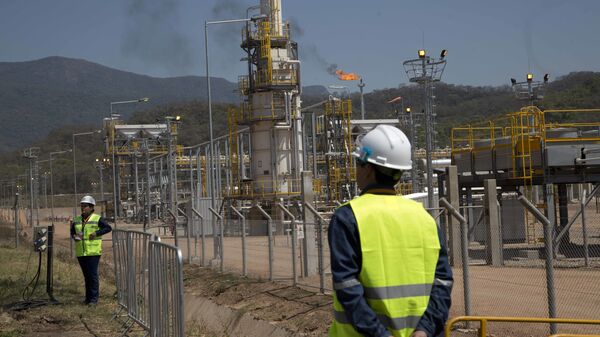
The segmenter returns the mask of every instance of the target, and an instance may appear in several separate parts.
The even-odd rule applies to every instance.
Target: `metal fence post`
[[[468,224],[466,219],[461,215],[459,211],[455,208],[444,198],[440,198],[439,202],[449,213],[451,215],[459,221],[461,226],[462,231],[461,236],[462,259],[463,277],[464,297],[465,315],[471,315],[471,308],[469,276],[468,248]]]
[[[310,203],[306,202],[305,201],[304,206],[305,207],[318,218],[317,234],[318,246],[318,264],[320,284],[320,293],[325,293],[325,275],[323,257],[324,257],[323,246],[324,245],[323,240],[323,223],[325,223],[325,219],[320,215]]]
[[[244,216],[234,207],[230,206],[231,210],[241,219],[242,223],[242,230],[241,228],[242,233],[241,237],[242,251],[242,274],[243,276],[247,276],[247,264],[246,259],[247,255],[246,248],[246,220]]]
[[[176,247],[179,247],[178,243],[177,224],[177,215],[169,208],[168,210],[167,208],[167,212],[173,219],[174,223],[173,228],[174,242]]]
[[[201,253],[201,266],[205,266],[205,242],[204,221],[204,217],[194,208],[192,208],[193,213],[199,217],[201,221],[200,223],[201,227],[201,244],[202,248]],[[196,229],[195,236],[196,240],[196,244],[197,244],[197,240],[198,234]],[[197,248],[196,246],[196,250],[197,252]]]
[[[584,189],[581,197],[580,195],[581,203],[581,215],[582,233],[583,237],[584,253],[584,261],[585,267],[589,267],[589,255],[588,238],[586,226],[585,210],[586,204],[586,192]]]
[[[224,268],[223,269],[224,257],[223,236],[223,217],[211,207],[209,207],[209,211],[214,214],[217,218],[220,224],[219,229],[219,240],[218,240],[220,264],[220,272],[223,272]],[[215,239],[214,241],[214,245],[217,245],[217,241]],[[215,237],[215,233],[213,233],[213,238]]]
[[[556,302],[554,284],[553,255],[553,248],[552,231],[553,229],[552,222],[547,218],[526,198],[522,195],[520,195],[517,200],[522,203],[526,209],[530,211],[544,226],[545,253],[546,255],[546,276],[547,288],[548,308],[549,318],[556,318]],[[546,197],[552,202],[552,206],[547,202],[549,214],[554,214],[553,198],[552,191],[552,185],[548,184],[546,187],[546,193],[551,193]],[[556,323],[550,323],[550,330],[551,334],[556,334]]]
[[[274,275],[273,277],[274,272],[273,267],[274,262],[273,259],[274,259],[273,252],[273,236],[272,223],[272,219],[269,214],[264,211],[259,205],[253,206],[258,209],[268,221],[268,246],[269,274],[269,280],[272,281],[274,280]]]
[[[277,206],[291,219],[292,242],[292,265],[293,285],[295,286],[297,285],[298,277],[297,279],[296,260],[297,259],[296,252],[296,247],[297,235],[296,231],[295,224],[296,219],[294,215],[281,204],[277,202]]]
[[[177,207],[177,212],[181,214],[182,214],[182,216],[186,218],[186,234],[187,248],[188,258],[188,262],[191,263],[191,240],[189,227],[190,225],[190,219],[186,213],[181,209]]]
[[[15,200],[13,210],[14,208],[14,213],[15,233],[15,248],[19,248],[19,234],[18,230],[19,226],[18,205],[19,193],[15,193]]]

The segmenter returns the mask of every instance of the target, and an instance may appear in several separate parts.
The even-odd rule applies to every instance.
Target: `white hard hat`
[[[90,195],[86,195],[81,199],[80,203],[84,203],[94,205],[96,205],[95,199],[91,196]]]
[[[408,170],[412,168],[411,153],[411,146],[409,140],[403,132],[394,126],[386,125],[379,125],[361,137],[357,138],[356,144],[356,148],[352,155],[360,160],[384,167],[397,170]]]

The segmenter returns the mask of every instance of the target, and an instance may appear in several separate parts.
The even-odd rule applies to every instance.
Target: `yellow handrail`
[[[484,316],[459,316],[450,319],[447,323],[445,329],[445,336],[448,337],[451,335],[452,328],[457,322],[464,321],[480,321],[480,328],[477,336],[482,337],[487,337],[487,328],[488,322],[508,322],[531,323],[547,323],[570,324],[596,325],[600,325],[600,320],[571,319],[557,318],[540,318],[518,317],[506,317]]]

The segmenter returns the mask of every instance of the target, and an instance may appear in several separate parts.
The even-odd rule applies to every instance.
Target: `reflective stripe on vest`
[[[398,196],[366,194],[349,202],[358,225],[362,257],[362,268],[358,278],[335,283],[333,288],[337,290],[361,284],[364,289],[364,295],[367,302],[377,315],[379,320],[393,336],[410,336],[427,307],[435,273],[440,247],[436,224],[434,220],[419,203]],[[351,325],[341,305],[334,293],[334,321],[329,331],[329,336],[362,336]]]
[[[96,256],[102,254],[102,237],[97,237],[96,239],[90,240],[89,237],[90,234],[95,232],[99,230],[98,223],[101,216],[92,212],[84,227],[82,224],[83,221],[81,216],[76,217],[74,220],[74,225],[76,234],[83,232],[83,239],[75,242],[75,246],[76,252],[76,256],[80,257],[85,256]]]

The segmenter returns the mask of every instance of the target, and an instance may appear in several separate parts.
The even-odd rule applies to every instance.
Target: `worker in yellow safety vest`
[[[91,306],[95,306],[99,297],[99,283],[98,268],[100,259],[102,252],[102,235],[109,233],[112,229],[100,215],[94,213],[95,199],[91,196],[87,195],[82,198],[80,203],[81,209],[81,215],[74,218],[71,224],[70,232],[72,238],[75,242],[76,255],[84,276],[85,284],[85,299],[83,303]]]
[[[357,139],[357,146],[353,154],[356,159],[356,179],[361,192],[360,196],[339,207],[332,217],[328,232],[334,293],[334,320],[329,330],[329,336],[378,336],[433,337],[441,334],[449,312],[453,279],[448,260],[443,233],[421,203],[396,195],[394,187],[401,177],[403,171],[410,170],[412,166],[410,144],[404,133],[394,126],[380,125]]]

